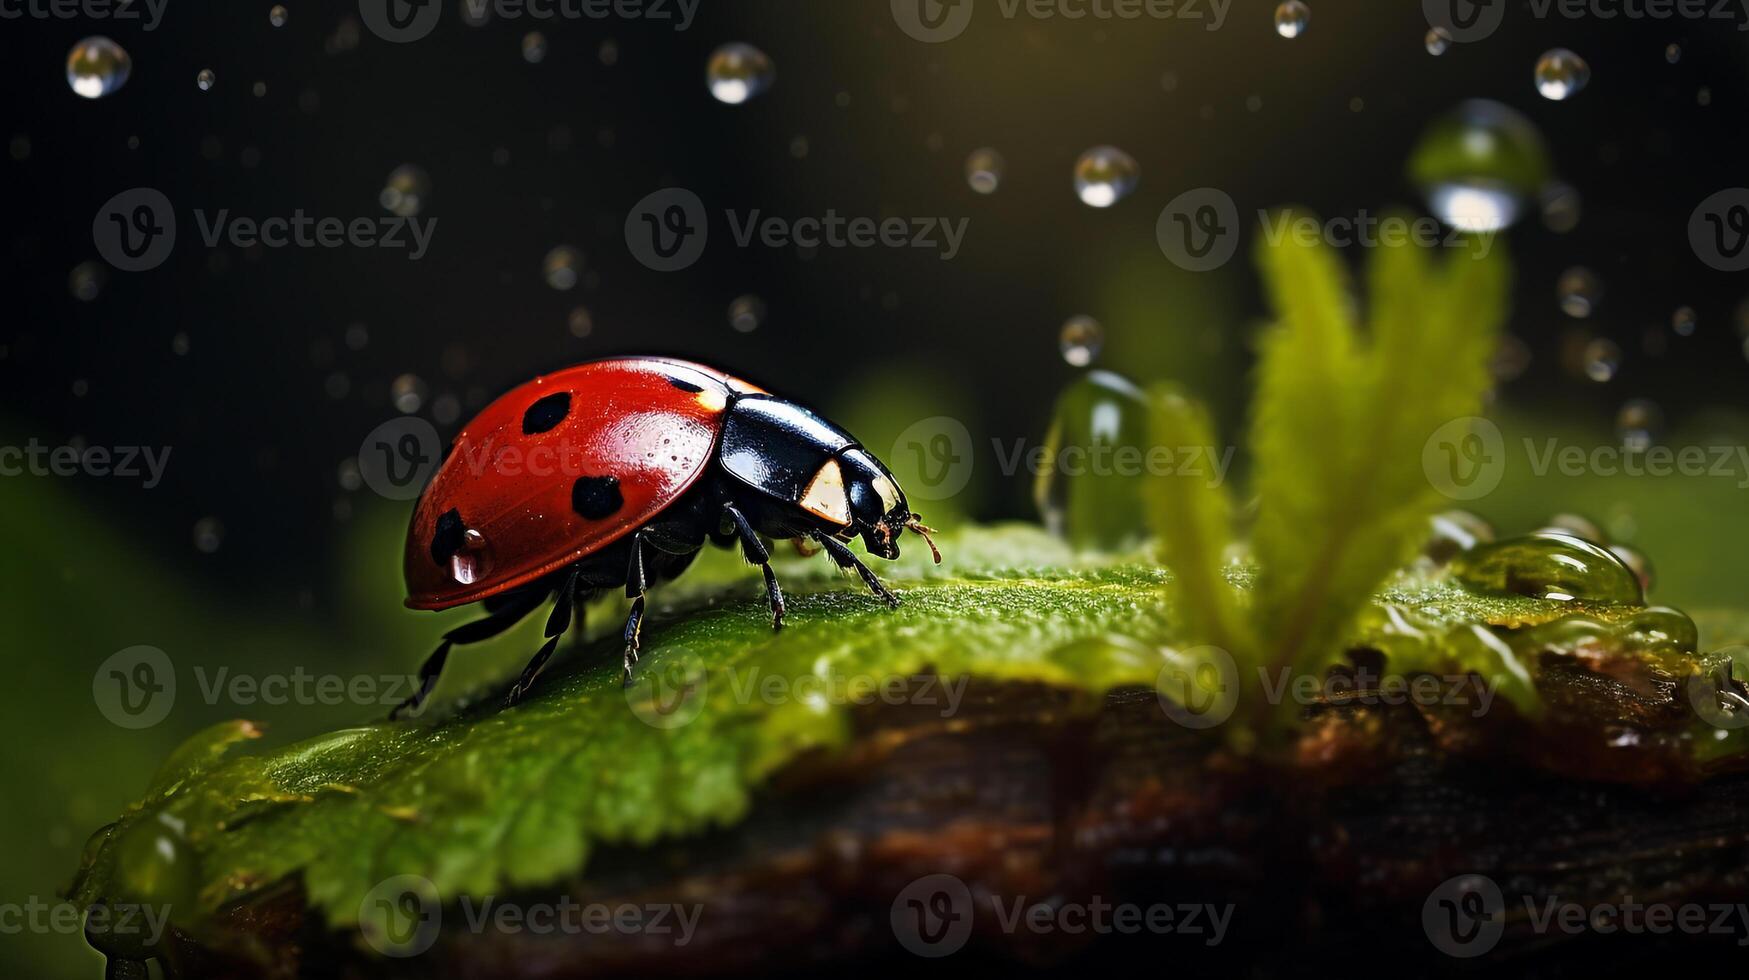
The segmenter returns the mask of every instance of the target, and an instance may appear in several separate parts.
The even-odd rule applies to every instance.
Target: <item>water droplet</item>
[[[209,516],[202,518],[195,523],[192,534],[194,546],[199,553],[210,554],[217,552],[221,547],[225,532],[224,524],[216,517]]]
[[[202,878],[198,853],[187,838],[185,822],[165,812],[136,819],[110,841],[114,876],[109,901],[139,908],[184,912],[197,907],[197,895]],[[151,955],[157,938],[148,928],[88,929],[87,938],[109,955],[130,958]],[[125,914],[125,908],[116,908],[117,914]],[[121,917],[112,922],[126,922]]]
[[[1624,403],[1618,411],[1616,421],[1616,430],[1622,445],[1630,451],[1644,451],[1656,442],[1663,429],[1664,417],[1660,406],[1654,401],[1644,398],[1634,398]]]
[[[598,59],[603,66],[612,67],[618,63],[620,55],[619,47],[614,39],[605,39],[598,45]]]
[[[1074,184],[1077,195],[1085,205],[1097,208],[1110,207],[1130,194],[1139,183],[1139,168],[1135,160],[1125,152],[1112,146],[1096,146],[1084,152],[1076,162],[1074,170]]]
[[[1444,54],[1449,48],[1452,40],[1448,32],[1439,27],[1433,27],[1426,34],[1424,38],[1424,46],[1428,54],[1436,57]]]
[[[742,333],[748,333],[761,326],[766,314],[766,304],[756,295],[749,294],[738,297],[732,301],[728,309],[728,321],[733,329]]]
[[[1653,566],[1648,558],[1637,550],[1626,545],[1612,544],[1608,548],[1638,579],[1643,592],[1650,592],[1655,579]]]
[[[548,43],[544,33],[537,31],[532,31],[525,34],[521,41],[521,50],[523,59],[530,64],[538,64],[544,60],[548,52]]]
[[[1636,605],[1644,605],[1644,595],[1638,578],[1618,557],[1597,544],[1563,533],[1539,532],[1522,537],[1481,545],[1452,559],[1451,571],[1458,582],[1473,590],[1551,600]]]
[[[1583,369],[1587,377],[1598,383],[1606,383],[1614,378],[1621,364],[1622,352],[1615,342],[1607,338],[1595,338],[1585,345],[1582,355]]]
[[[1680,45],[1676,43],[1669,43],[1665,49],[1665,60],[1670,64],[1676,64],[1681,60],[1682,54],[1682,49]]]
[[[1590,77],[1589,65],[1579,56],[1566,48],[1555,48],[1544,53],[1539,59],[1535,67],[1535,84],[1538,91],[1545,98],[1556,101],[1565,100],[1575,95],[1584,88]]]
[[[197,74],[197,88],[203,92],[211,90],[216,82],[216,74],[211,68],[203,68]]]
[[[1104,344],[1104,333],[1102,325],[1092,317],[1084,315],[1071,316],[1062,326],[1059,335],[1059,350],[1065,362],[1074,367],[1088,367],[1098,356]]]
[[[1697,315],[1693,308],[1688,306],[1681,306],[1676,309],[1672,316],[1672,329],[1677,335],[1686,337],[1694,335],[1697,325]]]
[[[1275,29],[1279,36],[1289,39],[1297,38],[1305,31],[1309,23],[1311,11],[1303,0],[1285,0],[1276,7],[1274,18]]]
[[[348,325],[343,335],[343,342],[350,351],[359,351],[365,349],[369,342],[369,329],[364,323],[353,323]]]
[[[1584,319],[1594,313],[1602,298],[1602,283],[1590,269],[1582,266],[1573,266],[1564,271],[1558,279],[1556,286],[1557,299],[1563,312],[1570,317]]]
[[[560,245],[551,249],[546,255],[543,261],[543,278],[551,288],[561,291],[568,291],[575,287],[580,278],[584,261],[582,253],[571,245]]]
[[[391,400],[396,409],[405,414],[417,413],[424,404],[427,390],[425,382],[416,375],[409,373],[396,377],[391,385]]]
[[[253,83],[251,90],[254,97],[259,98],[264,97],[267,91],[267,84],[263,81],[257,81]]]
[[[491,573],[494,563],[494,556],[488,540],[480,531],[471,528],[464,531],[460,548],[451,556],[449,564],[451,577],[460,585],[471,585],[484,579]]]
[[[1033,496],[1048,529],[1080,549],[1120,548],[1134,543],[1147,533],[1143,495],[1148,476],[1141,468],[1127,469],[1113,462],[1130,454],[1124,447],[1144,448],[1148,443],[1148,403],[1142,391],[1127,379],[1110,371],[1094,370],[1085,373],[1065,389],[1056,402],[1045,447],[1044,464],[1035,479]]]
[[[69,289],[74,298],[82,302],[91,302],[98,298],[107,280],[107,273],[104,266],[94,261],[88,261],[77,264],[69,273]]]
[[[572,309],[567,319],[568,330],[572,336],[580,339],[586,337],[592,332],[593,326],[592,314],[584,307],[579,306]]]
[[[131,56],[118,44],[106,36],[90,36],[76,43],[69,52],[66,64],[66,77],[69,85],[76,94],[89,99],[101,98],[118,90],[126,83],[131,73]]]
[[[411,217],[419,214],[428,200],[431,189],[429,176],[420,168],[411,164],[404,164],[391,171],[379,196],[380,203],[388,211],[402,217]]]
[[[1565,182],[1552,181],[1544,189],[1541,196],[1541,209],[1543,224],[1549,230],[1556,233],[1570,232],[1579,223],[1582,213],[1582,203],[1578,190]]]
[[[1598,523],[1583,515],[1563,512],[1552,515],[1539,531],[1569,535],[1594,544],[1603,545],[1608,539]]]
[[[1436,564],[1443,565],[1459,554],[1469,551],[1479,544],[1489,543],[1495,540],[1494,528],[1485,520],[1472,512],[1460,510],[1451,510],[1434,515],[1431,519],[1431,534],[1423,549],[1423,553]]]
[[[277,28],[284,26],[288,19],[288,12],[286,6],[277,4],[272,6],[269,12],[269,20],[272,27]]]
[[[974,150],[968,157],[965,164],[966,179],[971,189],[980,194],[992,194],[998,189],[1005,171],[1005,160],[997,150],[987,147]]]
[[[775,82],[775,68],[770,58],[762,51],[752,45],[740,42],[733,42],[718,47],[708,60],[706,74],[707,86],[713,97],[725,104],[736,105],[741,104],[763,93]]]
[[[1521,214],[1522,202],[1544,185],[1548,175],[1548,153],[1542,137],[1531,122],[1520,113],[1500,103],[1487,100],[1469,100],[1432,122],[1419,140],[1408,164],[1410,178],[1421,190],[1435,216],[1448,225],[1464,232],[1498,231],[1514,223]]]
[[[1502,336],[1499,345],[1489,363],[1490,372],[1497,383],[1509,382],[1521,376],[1528,368],[1532,360],[1532,352],[1528,345],[1520,338],[1515,335],[1508,334]]]

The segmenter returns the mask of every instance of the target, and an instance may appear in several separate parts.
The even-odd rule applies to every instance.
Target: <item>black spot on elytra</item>
[[[670,375],[667,379],[672,386],[680,390],[691,393],[698,393],[704,391],[703,387],[692,382]]]
[[[462,546],[465,530],[465,525],[457,509],[453,508],[438,517],[430,548],[433,561],[440,566],[446,566],[449,561]]]
[[[572,493],[572,504],[575,511],[584,518],[591,520],[601,520],[619,511],[624,503],[618,478],[611,476],[584,476],[575,482]]]
[[[544,433],[553,429],[567,417],[571,406],[571,395],[567,392],[558,392],[535,401],[525,412],[522,421],[522,430],[525,435]]]

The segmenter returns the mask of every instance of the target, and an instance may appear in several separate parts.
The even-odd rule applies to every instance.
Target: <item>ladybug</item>
[[[403,559],[409,608],[439,611],[480,601],[487,615],[449,631],[421,668],[418,688],[390,717],[418,710],[434,687],[452,645],[476,643],[502,633],[551,599],[545,642],[508,695],[512,705],[523,697],[590,596],[621,585],[632,604],[624,628],[623,672],[628,684],[636,663],[647,588],[682,574],[707,541],[741,547],[744,558],[762,569],[774,629],[781,628],[785,607],[766,541],[786,538],[816,542],[841,569],[854,570],[873,593],[893,607],[900,601],[846,544],[860,536],[868,553],[890,560],[899,557],[898,537],[907,529],[922,535],[938,564],[941,556],[888,469],[845,431],[808,409],[723,372],[696,363],[659,357],[626,357],[580,364],[527,382],[494,401],[462,429],[414,509]]]

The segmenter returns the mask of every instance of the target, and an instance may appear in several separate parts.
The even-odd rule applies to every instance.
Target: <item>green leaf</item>
[[[780,570],[791,597],[783,631],[773,634],[756,575],[710,568],[659,597],[634,686],[621,688],[617,646],[610,637],[577,652],[543,678],[531,700],[502,711],[496,692],[462,714],[436,723],[374,724],[255,754],[214,760],[254,733],[240,724],[205,732],[171,761],[149,797],[100,840],[76,889],[79,898],[171,904],[185,927],[224,903],[300,873],[310,901],[336,923],[356,922],[364,894],[391,874],[418,874],[445,897],[542,884],[577,872],[593,849],[698,832],[740,820],[762,778],[803,753],[845,742],[852,705],[896,697],[949,709],[966,676],[1039,682],[1085,693],[1089,710],[1107,689],[1155,684],[1169,625],[1157,599],[1169,576],[1153,565],[1074,557],[1062,543],[1034,529],[966,530],[941,542],[952,563],[936,570],[915,554],[886,570],[905,603],[891,611],[850,578],[824,571],[825,560],[785,559]]]
[[[1458,251],[1440,267],[1421,248],[1407,243],[1372,249],[1369,332],[1360,329],[1337,257],[1325,246],[1288,240],[1264,249],[1260,258],[1279,321],[1264,334],[1251,437],[1260,510],[1252,539],[1258,572],[1256,606],[1261,648],[1267,660],[1310,672],[1327,664],[1369,594],[1412,555],[1442,499],[1422,470],[1422,446],[1439,425],[1478,412],[1489,381],[1487,365],[1505,309],[1505,269],[1500,257],[1481,248]]]

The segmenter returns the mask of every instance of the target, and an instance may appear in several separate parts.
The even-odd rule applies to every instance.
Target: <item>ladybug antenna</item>
[[[941,564],[942,560],[941,553],[930,536],[934,529],[923,524],[915,515],[911,515],[905,524],[904,527],[916,533],[924,539],[932,553],[935,564]]]

